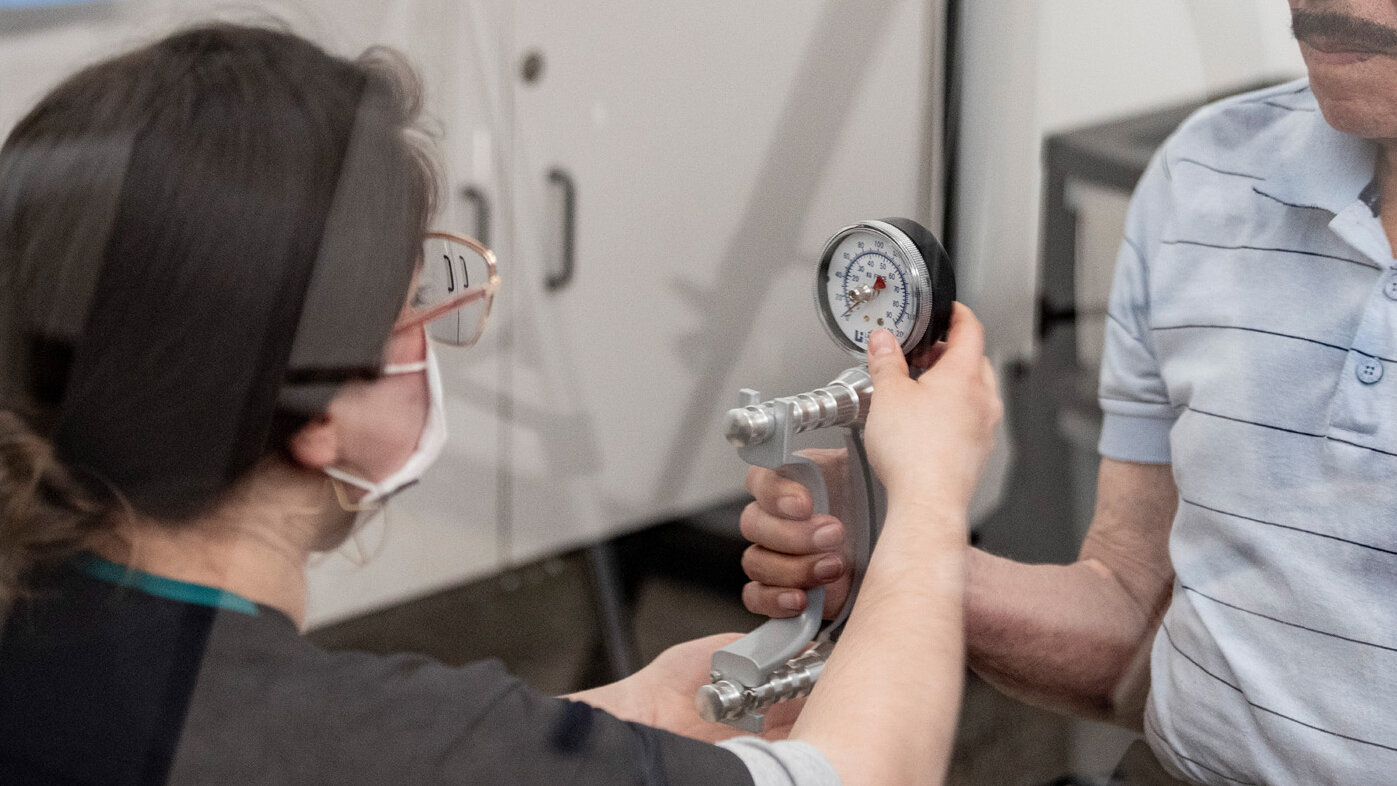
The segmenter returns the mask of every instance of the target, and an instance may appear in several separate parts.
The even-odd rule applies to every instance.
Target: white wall
[[[1002,356],[1023,356],[1032,353],[1032,319],[1037,270],[1041,184],[1040,141],[1047,134],[1186,101],[1265,78],[1301,75],[1304,69],[1288,31],[1289,7],[1283,0],[966,0],[963,5],[964,84],[956,258],[961,269],[962,297],[986,322],[992,351]]]

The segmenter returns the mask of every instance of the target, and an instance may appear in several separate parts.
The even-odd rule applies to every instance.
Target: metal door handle
[[[545,280],[546,289],[551,292],[560,290],[571,282],[575,273],[576,199],[576,187],[573,179],[569,173],[561,168],[555,167],[548,172],[547,178],[550,185],[559,188],[562,196],[561,249],[561,263],[558,271],[549,273]]]
[[[490,247],[490,232],[491,214],[490,201],[484,191],[474,185],[467,185],[462,188],[461,193],[462,198],[472,206],[475,224],[472,236],[484,245]]]

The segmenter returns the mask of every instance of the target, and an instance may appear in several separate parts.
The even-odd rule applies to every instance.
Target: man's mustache
[[[1362,18],[1331,12],[1318,12],[1295,10],[1292,15],[1292,33],[1298,41],[1326,50],[1361,52],[1397,56],[1397,30]]]

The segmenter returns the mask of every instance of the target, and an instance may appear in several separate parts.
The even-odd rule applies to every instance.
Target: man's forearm
[[[1143,647],[1148,647],[1155,622],[1105,566],[1091,559],[1067,565],[1027,565],[970,549],[967,561],[966,607],[968,663],[978,674],[1008,694],[1032,704],[1136,728],[1141,723],[1133,707],[1118,707],[1117,692]]]
[[[1078,561],[1070,565],[1027,565],[968,549],[966,600],[968,663],[978,674],[1023,701],[1139,729],[1142,723],[1143,696],[1147,684],[1149,647],[1171,597],[1173,574],[1168,551],[1169,534],[1178,500],[1170,465],[1134,463],[1103,458],[1097,484],[1097,506]]]

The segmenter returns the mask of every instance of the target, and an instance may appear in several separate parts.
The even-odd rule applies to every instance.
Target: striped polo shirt
[[[1104,417],[1100,451],[1107,458],[1170,464],[1181,496],[1169,541],[1176,578],[1170,607],[1154,643],[1145,727],[1153,751],[1180,776],[1208,784],[1397,784],[1397,265],[1379,220],[1374,143],[1338,132],[1326,123],[1305,81],[1231,98],[1198,111],[1159,150],[1134,194],[1111,297],[1100,394]]]

